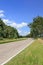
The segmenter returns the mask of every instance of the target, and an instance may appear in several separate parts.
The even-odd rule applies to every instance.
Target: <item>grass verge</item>
[[[43,40],[37,39],[39,40],[37,40],[31,45],[24,50],[12,59],[7,63],[4,65],[43,65]]]
[[[7,39],[9,38],[1,40],[0,39],[0,44],[9,43],[10,42],[14,42],[24,40],[26,40],[26,38],[22,38],[14,39]]]

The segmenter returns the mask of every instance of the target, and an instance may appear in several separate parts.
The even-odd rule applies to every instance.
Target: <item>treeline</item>
[[[18,33],[17,29],[10,26],[8,26],[4,23],[2,19],[0,17],[0,38],[18,38],[19,37],[19,33]]]
[[[0,17],[0,38],[19,38],[28,37],[32,37],[36,38],[39,37],[43,37],[43,17],[39,16],[37,16],[37,17],[33,19],[32,23],[28,24],[28,27],[30,27],[30,34],[29,34],[26,36],[20,36],[16,28],[10,27],[12,26],[7,26]]]
[[[37,18],[34,18],[32,23],[28,24],[28,25],[30,28],[30,34],[27,36],[36,38],[39,37],[43,37],[43,17],[39,16],[35,17]]]

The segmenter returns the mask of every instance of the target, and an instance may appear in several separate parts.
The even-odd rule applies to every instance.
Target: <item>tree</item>
[[[6,38],[18,38],[19,36],[19,34],[16,28],[9,26],[6,25],[0,17],[0,39],[1,37]]]
[[[3,21],[0,17],[0,37],[3,37],[3,32],[5,28],[5,23],[3,23]]]
[[[39,17],[34,18],[32,23],[27,26],[29,26],[31,30],[30,31],[31,36],[34,37],[38,37],[38,36],[42,37],[43,35],[43,17],[37,16]]]

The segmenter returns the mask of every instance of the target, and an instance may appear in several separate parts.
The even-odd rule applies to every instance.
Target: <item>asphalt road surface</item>
[[[0,65],[3,65],[7,62],[13,57],[17,55],[19,53],[29,45],[35,40],[31,38],[28,38],[28,39],[20,41],[7,43],[5,44],[0,44]]]

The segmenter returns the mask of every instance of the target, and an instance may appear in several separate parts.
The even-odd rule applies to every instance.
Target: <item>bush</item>
[[[3,37],[0,37],[0,40],[3,40]]]

